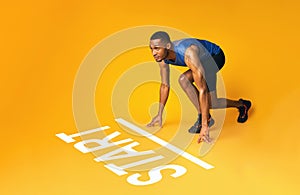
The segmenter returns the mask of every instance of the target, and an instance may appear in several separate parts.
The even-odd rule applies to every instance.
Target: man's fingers
[[[153,126],[153,119],[151,122],[147,124],[147,127],[149,127]]]
[[[147,127],[152,127],[154,125],[153,122],[149,122],[151,123],[147,124]]]
[[[156,124],[156,120],[154,119],[146,126],[148,127],[152,127]]]
[[[155,118],[153,119],[152,120],[148,125],[147,123],[147,127],[152,127],[156,125],[157,123],[161,128],[162,126],[162,120]]]
[[[201,136],[200,135],[197,141],[198,144],[202,142],[211,143],[212,141],[212,140],[209,136],[205,135]]]
[[[201,141],[201,137],[199,137],[197,141],[198,145]]]

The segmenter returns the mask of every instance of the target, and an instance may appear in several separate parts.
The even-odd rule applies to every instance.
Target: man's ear
[[[167,43],[166,48],[166,49],[170,49],[171,47],[171,43]]]

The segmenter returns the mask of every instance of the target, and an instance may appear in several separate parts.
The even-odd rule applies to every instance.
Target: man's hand
[[[203,126],[202,125],[201,130],[197,143],[198,141],[198,144],[202,142],[211,143],[212,140],[211,139],[209,136],[209,127],[207,126]]]
[[[149,124],[147,124],[147,127],[152,127],[156,125],[157,123],[161,128],[162,124],[162,116],[158,114],[158,115],[155,116]]]

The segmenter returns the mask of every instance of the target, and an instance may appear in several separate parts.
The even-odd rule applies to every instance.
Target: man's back
[[[176,55],[176,57],[175,61],[164,59],[165,63],[170,64],[181,66],[186,66],[186,64],[184,60],[184,57],[186,49],[192,45],[194,45],[198,46],[201,52],[201,56],[210,55],[215,55],[219,53],[220,51],[220,47],[217,45],[211,42],[204,40],[197,39],[193,38],[189,38],[185,39],[177,40],[173,42],[172,43],[174,47],[174,51]]]

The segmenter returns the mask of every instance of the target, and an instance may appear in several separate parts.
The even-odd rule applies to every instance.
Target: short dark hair
[[[153,34],[152,35],[150,39],[151,40],[157,39],[161,39],[162,41],[166,43],[170,43],[171,42],[170,37],[171,36],[167,35],[169,34],[163,31],[158,31]]]

